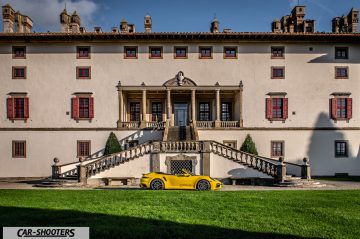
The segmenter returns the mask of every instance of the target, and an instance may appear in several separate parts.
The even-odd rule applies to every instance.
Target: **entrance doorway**
[[[177,126],[186,126],[188,122],[188,104],[184,103],[174,103],[174,125]]]

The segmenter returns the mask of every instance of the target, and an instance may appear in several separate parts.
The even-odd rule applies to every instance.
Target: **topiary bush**
[[[252,139],[250,135],[248,133],[247,135],[240,149],[240,150],[251,154],[258,155],[258,154],[255,144]]]
[[[116,136],[113,132],[111,132],[106,143],[104,154],[105,156],[108,155],[122,151],[122,148]]]

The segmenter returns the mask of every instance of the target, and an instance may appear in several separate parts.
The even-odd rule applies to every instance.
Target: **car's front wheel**
[[[164,188],[164,184],[162,180],[158,179],[154,179],[151,183],[150,185],[150,189],[155,190],[163,190]]]
[[[207,191],[211,189],[210,183],[206,180],[200,180],[197,184],[196,189],[202,191]]]

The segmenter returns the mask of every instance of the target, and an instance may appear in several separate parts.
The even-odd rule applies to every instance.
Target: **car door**
[[[178,175],[173,175],[169,176],[169,181],[171,185],[171,188],[178,189],[192,189],[193,187],[193,176],[192,176],[188,174],[176,174]]]

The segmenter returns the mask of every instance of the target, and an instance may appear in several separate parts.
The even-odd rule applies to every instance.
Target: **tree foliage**
[[[108,155],[122,151],[122,148],[116,136],[113,132],[111,132],[106,143],[104,154],[105,156]]]
[[[247,135],[240,149],[240,150],[251,154],[258,155],[258,154],[255,143],[253,141],[250,135],[248,133]]]

